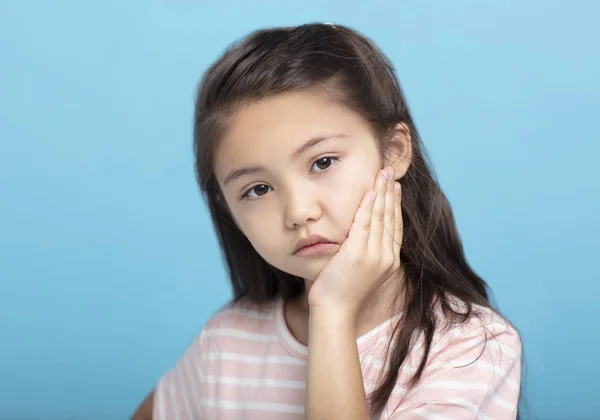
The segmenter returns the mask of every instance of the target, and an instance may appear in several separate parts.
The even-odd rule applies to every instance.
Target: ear
[[[384,166],[391,166],[394,170],[396,180],[402,178],[408,170],[412,159],[412,141],[409,126],[405,123],[398,123],[395,128],[384,152]]]

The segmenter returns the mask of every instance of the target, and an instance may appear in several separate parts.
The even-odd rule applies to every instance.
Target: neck
[[[361,308],[357,321],[357,329],[356,334],[357,338],[399,313],[404,308],[396,306],[396,296],[400,293],[398,302],[404,302],[405,292],[404,270],[402,266],[398,271],[392,274],[369,298]],[[308,294],[315,281],[304,279],[305,285],[305,292],[297,299],[296,304],[299,308],[307,317],[310,313],[310,307],[308,301]]]

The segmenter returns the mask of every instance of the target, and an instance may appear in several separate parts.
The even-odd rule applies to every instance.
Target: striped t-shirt
[[[153,418],[175,420],[191,419],[212,420],[304,420],[305,386],[308,359],[307,348],[293,337],[285,322],[283,299],[279,299],[261,308],[243,301],[229,304],[213,315],[174,367],[163,376],[155,390]],[[436,330],[427,364],[419,384],[409,390],[404,385],[421,361],[422,343],[418,339],[400,370],[397,383],[380,418],[384,420],[419,419],[451,420],[468,419],[515,419],[520,389],[521,342],[515,329],[494,311],[475,306],[479,315],[460,325],[447,325]],[[399,315],[357,339],[364,384],[367,394],[376,387],[385,364],[385,355],[392,327]]]

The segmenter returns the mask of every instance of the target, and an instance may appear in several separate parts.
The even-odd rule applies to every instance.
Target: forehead
[[[359,138],[371,135],[368,123],[357,113],[343,106],[324,99],[314,94],[302,93],[289,93],[263,99],[240,108],[233,117],[215,150],[215,169],[218,179],[225,170],[251,163],[264,163],[265,159],[288,159],[294,150],[310,139],[319,136],[338,134],[343,134],[350,138]]]

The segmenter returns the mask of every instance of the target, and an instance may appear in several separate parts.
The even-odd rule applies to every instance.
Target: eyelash
[[[324,156],[317,159],[312,163],[311,168],[311,174],[320,173],[328,171],[332,167],[339,161],[339,157],[329,156]],[[241,199],[255,200],[263,196],[249,197],[249,193],[250,193],[257,187],[262,186],[266,186],[272,189],[272,188],[265,184],[258,184],[251,187],[245,191],[242,195]],[[312,168],[320,161],[324,160],[327,159],[331,161],[331,163],[328,167],[317,172],[313,172]],[[262,195],[266,195],[269,191]]]

